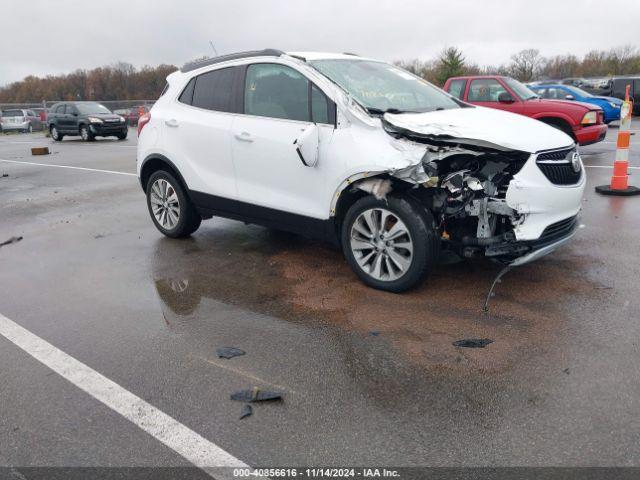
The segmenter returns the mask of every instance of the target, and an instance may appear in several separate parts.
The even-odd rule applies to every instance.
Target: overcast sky
[[[509,0],[254,0],[115,0],[93,1],[63,0],[4,1],[1,7],[2,43],[0,47],[0,86],[32,74],[39,76],[95,67],[120,61],[138,66],[165,63],[180,65],[188,60],[205,54],[212,55],[210,39],[220,54],[270,47],[288,51],[305,50],[352,52],[389,61],[400,59],[432,58],[446,46],[459,46],[470,61],[481,64],[500,64],[508,61],[511,54],[525,48],[538,48],[544,56],[569,53],[580,56],[592,49],[606,49],[627,44],[639,46],[638,23],[640,16],[640,2],[633,0],[537,0],[531,1]]]

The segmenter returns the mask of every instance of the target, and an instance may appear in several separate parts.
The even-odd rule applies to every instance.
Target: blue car
[[[559,84],[551,84],[547,85],[533,85],[529,87],[543,99],[572,100],[593,104],[601,107],[604,114],[604,123],[609,123],[620,119],[620,111],[623,101],[617,98],[602,96],[595,96],[575,86]]]

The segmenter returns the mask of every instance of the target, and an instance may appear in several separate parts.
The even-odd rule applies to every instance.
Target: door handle
[[[179,126],[179,124],[176,119],[165,120],[165,125],[169,127],[174,127],[174,128]]]
[[[237,140],[247,142],[253,142],[253,139],[250,133],[245,131],[244,132],[237,134],[234,135]]]

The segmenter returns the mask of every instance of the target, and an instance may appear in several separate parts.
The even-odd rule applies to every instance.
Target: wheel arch
[[[181,184],[188,196],[189,189],[187,184],[176,165],[169,159],[165,156],[160,154],[152,154],[144,159],[141,165],[139,177],[142,189],[146,192],[148,181],[153,173],[159,170],[165,170],[172,174]]]
[[[336,190],[332,198],[330,210],[330,215],[333,219],[336,232],[339,236],[341,234],[342,224],[349,209],[356,201],[371,194],[357,188],[351,186],[359,180],[368,179],[382,179],[391,181],[393,189],[391,194],[396,196],[400,195],[405,197],[411,202],[415,204],[421,203],[411,193],[411,188],[413,185],[400,179],[394,177],[387,172],[373,172],[369,171],[351,175],[340,184]],[[423,204],[422,208],[427,209]]]
[[[566,119],[566,118],[558,116],[551,116],[547,115],[536,118],[538,120],[549,125],[559,127],[559,129],[563,131],[572,137],[575,141],[576,139],[571,122]]]

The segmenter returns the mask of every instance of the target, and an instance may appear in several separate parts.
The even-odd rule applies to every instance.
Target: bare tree
[[[535,49],[525,49],[511,56],[511,62],[508,67],[511,75],[521,81],[530,81],[540,73],[545,62],[545,59],[540,54],[539,50]]]

